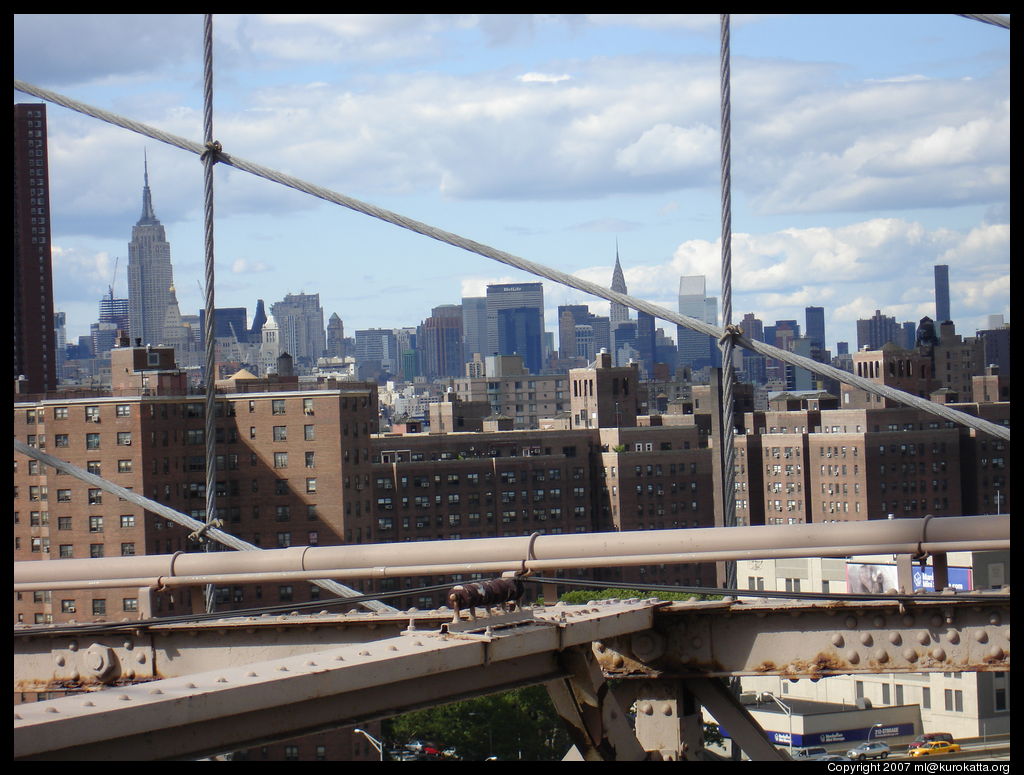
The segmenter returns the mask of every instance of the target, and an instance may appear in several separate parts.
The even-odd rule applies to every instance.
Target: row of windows
[[[50,539],[46,537],[30,537],[30,549],[32,553],[50,554]],[[106,545],[101,543],[91,543],[89,547],[89,558],[101,558],[106,556]],[[75,544],[58,544],[58,557],[62,559],[74,558]],[[121,542],[120,547],[120,556],[134,556],[136,553],[135,542]],[[15,549],[21,549],[20,536],[15,536]]]

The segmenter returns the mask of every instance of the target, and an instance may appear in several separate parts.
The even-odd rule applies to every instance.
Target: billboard
[[[855,594],[883,594],[892,589],[899,589],[896,565],[886,564],[874,564],[848,563],[846,567],[847,583],[847,592]],[[972,569],[964,567],[948,567],[948,585],[954,589],[967,591],[973,589]],[[934,569],[930,566],[915,566],[913,572],[913,590],[934,591]]]

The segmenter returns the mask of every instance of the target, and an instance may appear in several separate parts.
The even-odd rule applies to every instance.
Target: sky
[[[228,153],[608,287],[617,249],[630,294],[675,311],[680,275],[707,275],[708,295],[721,296],[719,21],[718,15],[386,15],[214,15],[214,136]],[[804,322],[805,306],[825,307],[827,345],[856,341],[855,321],[879,310],[901,322],[935,316],[933,266],[949,265],[952,318],[964,336],[986,327],[989,314],[1009,315],[1009,30],[950,14],[921,15],[733,15],[731,22],[731,190],[733,321],[753,312],[768,325],[785,318]],[[337,312],[349,337],[361,328],[417,326],[438,306],[485,294],[488,283],[536,281],[531,275],[219,164],[215,169],[216,306],[269,306],[289,293],[319,293],[326,319]],[[156,215],[166,227],[181,313],[196,314],[203,305],[203,167],[193,154],[52,104],[47,107],[55,309],[66,312],[68,342],[86,334],[109,287],[126,298],[127,245],[141,212],[144,152]],[[202,140],[202,15],[15,15],[14,77],[198,142]],[[609,303],[545,280],[546,330],[556,332],[557,305],[583,303],[606,315]],[[15,90],[14,102],[39,102]]]

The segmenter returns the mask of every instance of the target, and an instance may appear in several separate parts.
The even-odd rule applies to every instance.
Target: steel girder
[[[654,606],[648,602],[616,603],[566,608],[555,607],[529,617],[496,618],[486,625],[465,622],[434,633],[415,630],[371,643],[355,644],[237,667],[227,667],[179,678],[165,679],[17,706],[15,710],[15,758],[23,759],[89,760],[195,758],[258,743],[391,716],[401,712],[528,684],[550,682],[572,671],[559,663],[559,653],[597,640],[651,628]]]

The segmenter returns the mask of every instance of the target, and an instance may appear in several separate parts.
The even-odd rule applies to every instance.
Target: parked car
[[[825,755],[829,752],[823,747],[809,747],[798,749],[793,753],[793,758],[796,760],[807,760],[812,757]]]
[[[908,751],[915,749],[925,743],[933,741],[943,741],[953,743],[953,737],[950,733],[944,732],[932,732],[930,733],[924,733],[920,735],[912,742],[908,746]]]
[[[954,752],[958,752],[962,749],[959,744],[946,741],[932,741],[924,743],[910,751],[910,756],[915,757],[944,754]]]
[[[864,742],[846,753],[852,760],[856,760],[878,758],[887,758],[890,752],[890,748],[888,744],[880,741]]]

